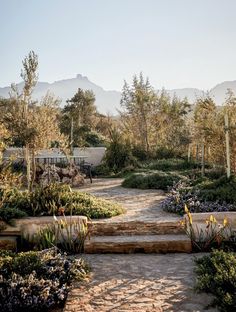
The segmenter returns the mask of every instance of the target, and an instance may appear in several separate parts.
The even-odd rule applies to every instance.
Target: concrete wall
[[[85,161],[91,163],[95,166],[100,164],[105,154],[106,148],[104,147],[90,147],[88,148],[74,148],[74,156],[86,156]]]
[[[90,163],[96,166],[100,164],[105,154],[106,148],[104,147],[88,147],[84,148],[74,148],[74,156],[83,156],[85,157],[85,161]],[[3,153],[3,159],[7,159],[12,156],[18,157],[22,157],[23,155],[23,149],[21,148],[7,148]],[[53,149],[47,150],[43,150],[39,151],[38,156],[43,157],[51,157],[55,158],[59,157],[63,155],[60,149],[54,148]]]

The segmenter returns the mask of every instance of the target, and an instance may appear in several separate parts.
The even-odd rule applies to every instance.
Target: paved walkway
[[[153,254],[133,254],[131,255],[87,255],[86,258],[92,267],[91,282],[87,281],[82,285],[76,285],[70,294],[65,307],[64,312],[131,312],[158,312],[162,311],[185,312],[200,312],[205,311],[212,312],[217,310],[211,309],[206,309],[206,305],[211,301],[210,297],[205,294],[196,294],[193,290],[195,279],[193,271],[194,267],[194,255],[184,254],[169,254],[165,255]],[[196,256],[203,256],[199,254]]]
[[[92,270],[91,277],[81,285],[81,283],[77,284],[70,293],[67,300],[64,312],[158,312],[162,311],[185,312],[201,312],[205,311],[212,312],[217,310],[210,309],[206,310],[206,305],[210,302],[210,298],[205,294],[196,294],[193,289],[195,283],[194,268],[194,254],[168,254],[164,255],[158,254],[106,254],[98,255],[94,254],[84,256],[91,265]],[[164,192],[157,190],[147,190],[125,189],[120,186],[122,179],[96,179],[92,185],[86,184],[81,190],[121,203],[127,210],[127,214],[108,219],[105,222],[118,221],[128,221],[132,220],[145,221],[169,221],[181,219],[180,217],[161,211],[160,202],[165,196]]]
[[[97,196],[105,198],[120,203],[126,210],[126,214],[107,219],[102,220],[108,222],[119,221],[171,221],[180,220],[181,218],[177,215],[164,212],[160,206],[160,202],[165,198],[165,193],[161,190],[147,190],[133,189],[125,188],[121,187],[122,179],[94,179],[92,184],[87,182],[82,188],[78,189],[82,191],[88,192]]]

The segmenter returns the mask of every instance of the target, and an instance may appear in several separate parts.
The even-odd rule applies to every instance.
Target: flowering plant
[[[0,312],[6,312],[35,311],[47,311],[63,303],[67,296],[70,284],[73,279],[84,279],[88,271],[88,268],[85,262],[81,259],[69,259],[66,254],[60,254],[56,248],[49,249],[39,252],[34,252],[32,251],[18,254],[10,253],[0,254]]]
[[[184,209],[186,214],[185,218],[181,221],[181,225],[185,230],[186,234],[190,237],[193,247],[197,251],[209,251],[212,247],[217,248],[221,247],[224,242],[230,240],[233,234],[233,231],[231,227],[227,218],[224,218],[223,223],[219,223],[212,214],[208,219],[205,220],[205,225],[201,226],[197,224],[194,224],[191,212],[189,210],[185,203]]]

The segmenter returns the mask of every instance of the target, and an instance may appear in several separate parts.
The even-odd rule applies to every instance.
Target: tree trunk
[[[36,165],[35,154],[35,150],[33,147],[32,152],[32,172],[30,187],[30,191],[32,191],[36,176]]]
[[[202,143],[201,156],[201,172],[202,178],[205,174],[205,148],[204,143]]]
[[[196,148],[196,162],[200,161],[199,160],[199,147],[197,143]]]
[[[189,143],[188,148],[188,162],[190,162],[191,158],[191,147]]]
[[[26,163],[27,177],[27,187],[30,192],[31,189],[31,170],[30,157],[30,153],[29,144],[26,144],[25,149],[25,159]]]

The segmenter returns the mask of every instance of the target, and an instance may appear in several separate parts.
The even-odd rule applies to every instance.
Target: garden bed
[[[30,217],[19,219],[12,220],[14,226],[5,223],[5,227],[0,233],[0,249],[4,249],[17,250],[22,238],[25,237],[32,237],[37,234],[40,229],[44,228],[49,225],[53,225],[55,221],[54,217],[50,216],[44,216],[40,217]],[[60,220],[65,221],[69,223],[71,222],[79,224],[82,224],[86,227],[88,223],[87,216],[58,216],[56,220],[60,222]]]

